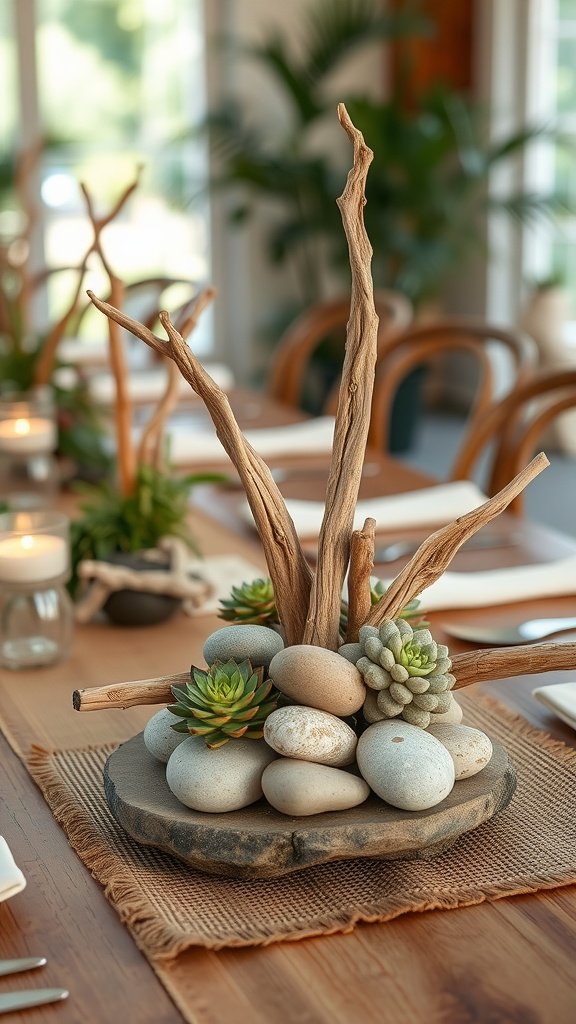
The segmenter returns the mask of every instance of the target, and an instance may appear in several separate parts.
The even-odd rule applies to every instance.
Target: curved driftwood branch
[[[572,670],[576,668],[576,642],[547,642],[532,645],[483,649],[455,655],[452,659],[452,673],[456,676],[455,690],[474,683],[525,675],[537,674],[550,671]]]
[[[499,492],[483,505],[460,517],[454,522],[433,533],[422,543],[415,554],[388,588],[385,594],[372,609],[366,623],[377,626],[385,619],[394,619],[407,604],[438,579],[446,569],[459,549],[465,541],[504,510],[517,495],[523,491],[530,481],[550,464],[544,453],[540,453],[530,464]]]
[[[168,336],[168,341],[163,341],[141,324],[89,292],[90,298],[97,308],[145,342],[155,351],[174,360],[183,376],[203,401],[216,427],[217,435],[238,472],[243,484],[263,546],[274,589],[276,603],[288,645],[302,642],[309,599],[312,574],[304,556],[293,524],[279,490],[266,464],[245,439],[235,419],[226,395],[205,370],[174,326],[166,312],[160,313],[160,320]],[[211,289],[206,294],[212,296]]]
[[[350,317],[347,326],[346,349],[341,381],[324,515],[319,537],[316,573],[312,586],[304,642],[335,650],[339,641],[340,594],[349,560],[355,508],[357,501],[368,434],[377,350],[378,317],[375,310],[371,269],[372,249],[364,226],[365,184],[373,153],[366,145],[361,132],[354,127],[344,105],[340,103],[338,111],[340,122],[354,145],[353,165],[341,197],[337,200],[348,244],[352,281]]]

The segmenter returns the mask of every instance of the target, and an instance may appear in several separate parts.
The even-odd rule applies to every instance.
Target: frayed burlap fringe
[[[407,912],[454,909],[576,882],[576,852],[568,840],[568,822],[576,813],[576,751],[538,730],[493,698],[479,695],[461,697],[467,720],[508,742],[515,765],[524,775],[520,802],[525,801],[515,826],[507,812],[463,837],[437,861],[386,862],[361,860],[332,863],[281,878],[253,881],[215,878],[186,868],[170,856],[135,843],[114,822],[102,798],[101,765],[113,747],[94,747],[79,751],[50,752],[35,746],[27,764],[72,846],[98,881],[143,953],[152,960],[167,961],[196,944],[214,949],[274,943],[350,931],[358,924],[389,921]],[[556,842],[550,842],[549,828],[557,825],[553,810],[549,824],[540,821],[542,799],[538,787],[545,783],[555,792],[563,787],[564,806],[559,808]],[[532,851],[540,836],[546,845],[546,858]]]

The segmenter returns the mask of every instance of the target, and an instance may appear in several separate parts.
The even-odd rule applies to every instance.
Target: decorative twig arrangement
[[[371,249],[363,225],[364,186],[371,155],[341,104],[338,118],[354,144],[354,165],[339,204],[349,245],[352,274],[351,314],[347,330],[347,346],[335,427],[335,439],[315,577],[307,563],[281,495],[265,463],[243,437],[225,395],[205,371],[165,312],[159,316],[168,338],[164,341],[114,306],[89,293],[92,303],[113,321],[132,332],[156,352],[170,357],[207,407],[224,448],[240,474],[262,542],[274,588],[276,604],[288,645],[307,643],[335,650],[341,641],[338,628],[342,582],[349,562],[348,641],[356,640],[361,623],[377,624],[397,616],[403,607],[442,574],[463,542],[502,511],[549,462],[542,453],[490,501],[428,537],[376,606],[371,607],[370,578],[373,562],[375,522],[367,519],[362,530],[352,530],[368,428],[376,351],[377,319],[374,310],[370,269]],[[576,644],[544,644],[523,649],[511,648],[455,656],[452,666],[457,688],[481,679],[574,667]],[[177,677],[75,691],[74,704],[78,711],[131,706],[142,703],[165,703],[171,699],[171,686]]]

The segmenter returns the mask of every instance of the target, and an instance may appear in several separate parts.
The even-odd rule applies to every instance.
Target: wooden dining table
[[[107,1024],[114,1019],[131,1024],[166,1024],[183,1020],[178,1004],[197,1024],[395,1024],[400,1021],[450,1023],[565,1024],[576,1019],[576,886],[569,886],[454,910],[408,914],[383,924],[358,925],[352,932],[266,946],[215,951],[197,947],[153,969],[143,956],[87,869],[73,851],[23,763],[32,743],[52,748],[125,741],[141,729],[151,714],[150,707],[78,715],[71,706],[73,689],[182,671],[200,657],[205,635],[223,624],[213,614],[192,619],[180,614],[164,624],[144,629],[123,629],[98,621],[77,627],[69,659],[35,671],[0,671],[0,720],[5,726],[0,741],[0,827],[28,881],[25,891],[0,906],[0,958],[46,955],[48,963],[41,973],[0,978],[0,992],[35,986],[64,986],[71,992],[67,1002],[6,1016],[6,1020],[28,1020],[56,1024]],[[228,484],[195,488],[190,522],[204,555],[237,553],[265,574],[265,563],[257,537],[237,514],[241,493],[232,474]],[[477,569],[556,559],[576,552],[576,540],[505,513],[495,525],[505,546],[483,551],[460,551],[452,564],[455,569]],[[569,672],[483,684],[533,724],[574,747],[576,735],[531,697],[532,687],[571,678]],[[366,497],[426,487],[435,482],[386,455],[368,451],[360,494]],[[328,456],[319,454],[272,461],[285,495],[321,498],[327,477]],[[501,623],[522,617],[576,613],[576,596],[450,613],[450,620]],[[299,416],[260,397],[239,393],[232,399],[242,425],[289,423]],[[423,538],[425,531],[412,529],[379,536],[379,542],[404,537]],[[402,561],[376,570],[391,577],[401,568]],[[442,635],[442,612],[430,616],[436,634]],[[452,651],[466,650],[465,643],[450,641]],[[64,497],[61,506],[70,508],[74,499]]]

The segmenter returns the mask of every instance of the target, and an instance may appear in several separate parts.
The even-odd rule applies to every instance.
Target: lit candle
[[[38,582],[55,579],[64,575],[67,570],[68,562],[67,544],[63,538],[50,534],[23,534],[0,538],[0,581],[16,583]]]
[[[51,419],[36,417],[31,418],[22,417],[0,421],[0,450],[13,453],[35,453],[55,450],[56,445],[56,434],[55,425]]]

